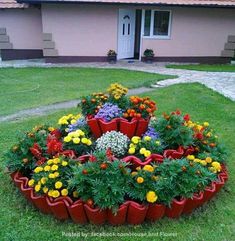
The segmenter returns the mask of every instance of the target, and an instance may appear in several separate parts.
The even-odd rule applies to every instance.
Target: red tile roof
[[[8,8],[6,9],[13,8],[27,8],[28,6],[29,5],[24,3],[20,4],[18,3],[14,0],[0,0],[0,9],[3,9]]]
[[[135,4],[164,5],[169,5],[198,6],[213,6],[230,7],[235,7],[235,0],[18,0],[18,2],[23,2],[28,3],[26,2],[35,3],[45,2],[62,3],[66,3],[73,2],[84,3],[82,2],[89,3],[106,3]]]

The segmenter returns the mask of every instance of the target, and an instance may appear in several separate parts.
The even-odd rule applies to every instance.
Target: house
[[[18,59],[43,58],[42,45],[42,35],[41,12],[39,6],[24,4],[25,3],[19,4],[12,0],[0,0],[0,55],[3,60]]]
[[[21,8],[4,9],[0,14],[0,28],[5,31],[5,35],[9,37],[9,41],[12,45],[11,51],[20,50],[35,51],[41,48],[47,62],[106,61],[106,55],[109,49],[116,50],[118,59],[142,59],[144,50],[148,48],[153,49],[156,61],[201,62],[228,62],[234,56],[235,44],[235,0],[17,0]],[[2,3],[12,0],[0,0]]]

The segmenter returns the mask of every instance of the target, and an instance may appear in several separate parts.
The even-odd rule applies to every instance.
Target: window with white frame
[[[171,11],[163,10],[145,10],[144,13],[144,35],[145,37],[162,38],[169,38],[170,36],[171,13]]]

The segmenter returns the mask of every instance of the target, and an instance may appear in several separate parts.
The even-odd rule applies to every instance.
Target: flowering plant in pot
[[[116,63],[117,59],[117,52],[116,54],[115,50],[109,50],[107,53],[107,59],[109,63]]]
[[[146,63],[152,63],[154,58],[154,51],[151,49],[145,49],[144,54],[144,59]]]

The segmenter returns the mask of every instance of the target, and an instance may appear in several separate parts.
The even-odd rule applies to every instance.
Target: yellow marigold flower
[[[68,164],[68,162],[66,161],[62,161],[62,166],[67,166]]]
[[[56,190],[54,190],[52,194],[53,198],[56,198],[60,196],[60,192]]]
[[[145,165],[143,168],[143,170],[150,172],[153,172],[154,170],[153,166],[149,165]]]
[[[47,162],[48,166],[49,165],[53,164],[53,160],[51,159],[50,158]]]
[[[73,143],[75,144],[79,144],[80,142],[80,138],[76,137],[74,138],[73,139]]]
[[[139,183],[140,184],[144,182],[144,178],[140,177],[137,178],[137,183]]]
[[[52,197],[53,195],[54,190],[49,190],[48,192],[48,196]]]
[[[139,152],[140,154],[144,155],[144,154],[146,150],[146,148],[141,148]]]
[[[211,137],[211,132],[208,132],[206,135],[206,137]]]
[[[55,130],[55,128],[54,127],[50,127],[47,129],[51,132]]]
[[[157,198],[158,200],[158,197],[154,191],[149,191],[148,193],[147,191],[146,198],[149,203],[153,203],[156,202]]]
[[[67,196],[68,194],[68,190],[67,189],[63,189],[61,192],[62,197],[63,196]]]
[[[153,175],[151,178],[152,180],[156,181],[160,178],[157,176]]]
[[[206,128],[207,126],[208,128],[209,124],[208,122],[204,122],[203,124]]]
[[[42,177],[40,181],[42,184],[45,184],[47,180],[47,178],[43,177]]]
[[[144,139],[146,141],[150,141],[151,139],[151,137],[149,136],[145,136]]]
[[[134,154],[135,152],[135,148],[129,148],[128,153],[130,154]]]
[[[50,171],[51,167],[47,165],[44,167],[44,171]]]
[[[81,139],[81,141],[83,144],[87,144],[88,140],[88,139],[84,137],[84,138]]]
[[[76,133],[80,136],[84,136],[85,134],[82,130],[78,129],[80,130],[76,130]]]
[[[28,182],[28,186],[31,187],[34,185],[35,181],[34,179],[30,179]]]
[[[71,136],[68,136],[64,137],[64,142],[68,142],[67,143],[71,141],[72,140]]]
[[[196,128],[198,131],[202,131],[201,130],[203,127],[204,126],[198,125],[197,124]]]
[[[57,181],[55,184],[55,188],[58,189],[60,189],[63,185],[64,184],[60,181]]]
[[[215,161],[211,163],[212,168],[213,166],[219,173],[221,170],[221,164],[218,162]]]
[[[138,173],[134,171],[130,173],[132,174],[130,175],[134,176],[138,174]]]
[[[53,174],[55,178],[58,177],[59,177],[59,172],[54,172],[54,174]]]
[[[65,125],[69,124],[66,117],[64,116],[62,117],[58,120],[58,124],[61,125]]]
[[[206,157],[205,161],[208,163],[211,163],[212,162],[212,158],[210,157]]]
[[[56,164],[60,163],[60,159],[58,158],[54,158],[53,161],[54,164]]]
[[[194,160],[195,158],[195,156],[193,155],[188,155],[187,158],[189,160]]]
[[[42,167],[36,167],[34,170],[35,173],[38,173],[44,170],[43,169]]]
[[[207,164],[207,162],[205,160],[201,160],[200,163],[202,166],[206,166]]]
[[[155,143],[158,147],[161,143],[161,142],[157,140],[156,142],[155,140]]]
[[[35,191],[38,192],[40,191],[41,187],[41,185],[37,184],[34,188]]]
[[[79,195],[80,194],[76,191],[73,192],[73,197],[77,198]]]
[[[48,177],[52,179],[55,178],[56,178],[54,174],[52,173],[50,173]]]
[[[197,158],[196,159],[195,157],[194,162],[200,163],[201,159]]]
[[[70,122],[71,124],[75,124],[77,122],[76,119],[72,119]]]
[[[92,142],[89,138],[87,144],[88,146],[92,145]]]
[[[128,146],[131,148],[136,148],[136,145],[132,143]]]
[[[216,169],[214,167],[210,167],[208,168],[211,172],[216,173],[217,173]]]
[[[53,166],[52,164],[51,170],[54,171],[58,170],[58,165],[54,164]]]
[[[141,167],[136,167],[137,172],[138,171],[141,170]]]
[[[137,136],[133,136],[131,140],[134,144],[138,144],[140,139],[141,138]]]
[[[43,187],[43,192],[46,193],[48,192],[48,187]]]
[[[151,155],[151,151],[147,150],[144,152],[144,156],[147,157],[149,157]]]

